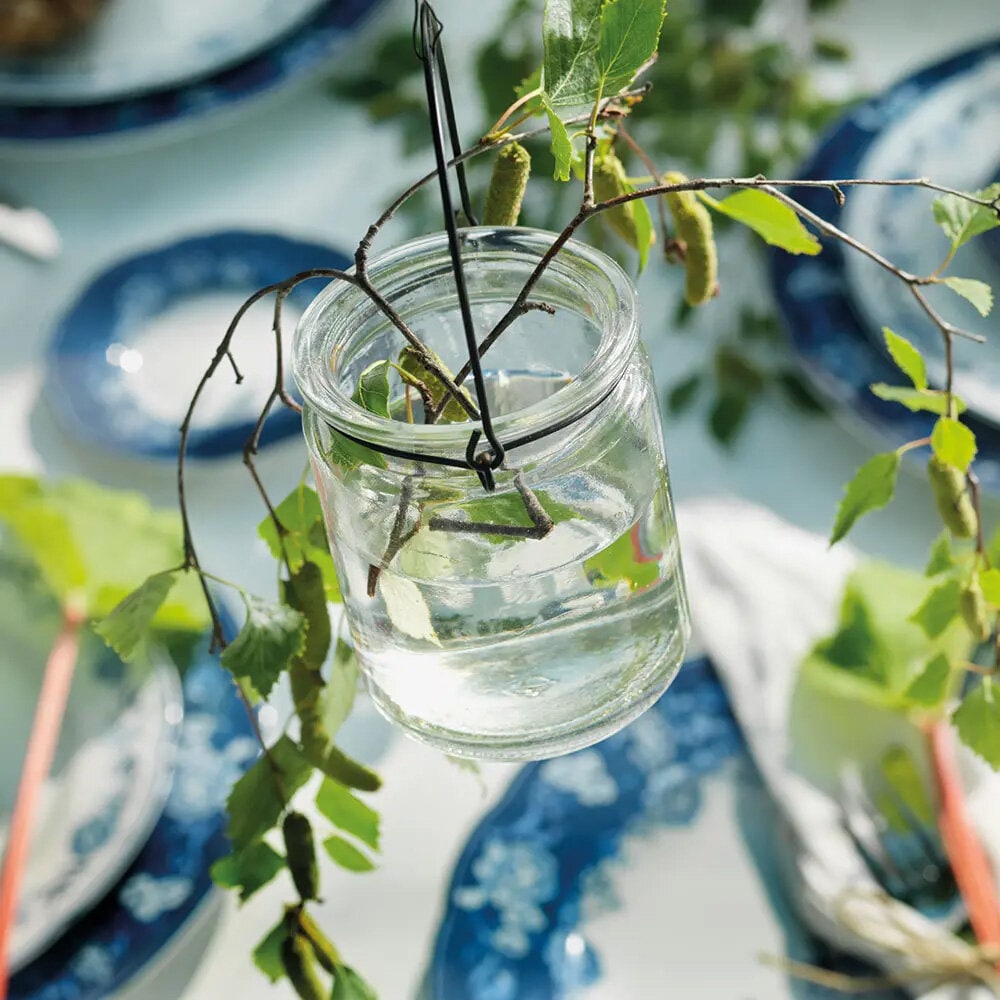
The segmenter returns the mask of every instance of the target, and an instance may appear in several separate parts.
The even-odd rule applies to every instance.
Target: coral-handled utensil
[[[80,633],[84,620],[83,614],[70,606],[64,609],[62,626],[49,655],[11,819],[7,844],[0,870],[0,1000],[6,1000],[9,983],[9,945],[17,910],[20,885],[28,858],[35,810],[41,789],[49,773],[58,740],[70,687],[78,656]]]

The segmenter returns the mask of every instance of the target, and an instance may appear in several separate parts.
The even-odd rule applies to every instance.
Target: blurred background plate
[[[152,673],[125,665],[90,631],[83,640],[52,773],[42,791],[11,949],[11,967],[18,969],[48,946],[61,932],[106,893],[140,849],[160,815],[169,790],[181,709],[180,688],[174,664],[158,666]],[[0,559],[0,617],[3,621],[4,649],[0,664],[0,852],[13,804],[49,648],[59,626],[59,608],[40,583],[36,571],[5,548]]]
[[[109,995],[149,964],[172,940],[213,889],[208,867],[227,851],[225,802],[232,784],[255,758],[258,749],[248,716],[230,677],[207,652],[207,636],[198,658],[185,672],[183,684],[184,720],[180,730],[172,785],[165,807],[141,851],[106,897],[67,931],[59,941],[12,979],[9,1000],[98,1000]]]
[[[814,998],[831,996],[805,983],[789,981],[759,961],[762,952],[809,961],[830,961],[794,917],[780,874],[779,831],[772,807],[749,758],[725,694],[707,659],[687,661],[670,689],[653,708],[620,733],[589,749],[524,767],[503,798],[472,833],[454,871],[426,988],[430,1000],[651,1000],[668,995],[702,997],[710,979],[713,997]]]
[[[981,54],[950,62],[949,69],[909,100],[903,99],[861,154],[851,176],[897,178],[929,176],[939,183],[963,191],[977,191],[1000,179],[1000,43]],[[950,243],[934,221],[931,208],[934,193],[916,188],[868,188],[852,191],[842,217],[846,230],[914,275],[929,275],[939,267],[948,251]],[[942,336],[904,285],[873,262],[856,253],[846,256],[847,282],[868,329],[882,348],[881,328],[887,326],[911,340],[926,357],[931,381],[941,387],[946,376]],[[960,327],[988,337],[984,346],[958,341],[955,353],[955,388],[976,415],[1000,424],[1000,327],[994,314],[985,319],[969,304],[947,288],[931,287],[924,292],[934,306]],[[998,284],[1000,263],[992,253],[989,237],[973,240],[959,252],[948,273]]]
[[[0,102],[34,104],[87,104],[114,99],[122,96],[170,87],[217,71],[249,57],[299,26],[323,4],[321,0],[190,0],[108,0],[80,33],[50,51],[0,57]]]
[[[126,137],[160,127],[188,125],[225,110],[231,110],[325,66],[334,52],[363,25],[384,0],[325,0],[321,8],[283,39],[246,60],[207,77],[175,88],[103,103],[35,105],[17,102],[0,105],[0,142],[19,146],[25,143],[61,143],[85,139]]]
[[[797,362],[831,404],[835,417],[883,446],[895,447],[928,436],[936,418],[932,414],[910,412],[904,406],[876,399],[869,390],[871,382],[903,383],[903,377],[882,346],[880,327],[859,300],[867,294],[854,284],[855,266],[840,243],[827,240],[820,256],[795,256],[774,250],[770,255],[772,286]],[[963,78],[991,80],[1000,54],[1000,40],[995,40],[920,71],[853,109],[829,132],[799,175],[807,179],[856,178],[868,151],[892,124],[919,110],[927,98],[946,82]],[[974,410],[965,418],[977,435],[979,450],[976,469],[985,490],[1000,493],[1000,431],[992,419]],[[848,192],[847,207],[839,207],[825,189],[798,189],[794,197],[832,223],[851,231],[847,211],[860,194],[855,188]],[[989,365],[996,357],[997,346],[959,342],[956,357],[967,378],[958,391],[967,392],[980,364]],[[928,194],[912,212],[930,250],[918,250],[938,263],[946,247],[929,211],[932,196]],[[951,292],[950,314],[986,329],[991,328]],[[919,248],[895,245],[884,248],[895,261]],[[917,342],[921,335],[905,321],[895,331]],[[854,224],[870,233],[880,224],[854,215]],[[996,157],[996,135],[981,135],[981,144]],[[931,372],[941,349],[927,341]],[[969,267],[986,266],[986,255],[978,256],[974,248],[963,248],[981,264],[969,263]],[[925,462],[924,452],[915,450],[906,454],[910,462]],[[959,257],[958,274],[965,274],[969,258]],[[988,173],[972,184],[979,187],[993,179]],[[972,393],[981,405],[984,395],[972,384]],[[979,153],[974,160],[982,166],[990,157]],[[979,115],[976,102],[972,100],[969,113]],[[924,141],[936,147],[936,140],[926,135]],[[992,99],[983,112],[991,116]],[[889,207],[891,196],[881,203]]]
[[[48,395],[67,430],[102,447],[137,455],[174,458],[179,444],[178,429],[200,375],[208,365],[239,305],[256,290],[311,268],[348,268],[352,261],[329,246],[262,232],[226,231],[184,239],[119,262],[93,280],[57,326],[50,349]],[[273,295],[249,309],[231,347],[245,380],[237,387],[229,364],[224,362],[203,393],[192,427],[188,450],[194,456],[214,456],[241,451],[274,382],[273,352],[263,347],[272,338]],[[285,300],[283,328],[290,339],[298,315],[327,282],[321,278],[302,284]],[[276,407],[261,438],[265,443],[299,432],[298,414]],[[286,385],[293,391],[290,373]]]

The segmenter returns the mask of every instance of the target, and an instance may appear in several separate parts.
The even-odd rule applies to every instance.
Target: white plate
[[[177,731],[183,713],[176,668],[171,663],[145,672],[123,665],[95,634],[88,633],[83,640],[52,773],[41,794],[11,947],[11,965],[15,971],[45,949],[73,921],[102,898],[140,850],[160,814],[169,791]],[[0,618],[5,639],[0,664],[0,847],[4,841],[39,691],[45,659],[59,621],[55,605],[38,584],[33,572],[4,553],[0,571]]]
[[[295,29],[320,7],[323,0],[110,0],[83,34],[54,52],[31,56],[0,58],[0,100],[9,103],[88,104],[171,87],[208,75],[248,58]]]
[[[860,162],[855,176],[877,178],[929,177],[942,184],[966,191],[982,189],[1000,178],[1000,50],[986,58],[955,61],[954,68],[923,87],[913,86],[909,96],[903,88],[887,124],[877,132]],[[927,276],[939,266],[948,249],[947,239],[933,221],[931,204],[935,195],[919,188],[870,188],[852,189],[843,216],[843,228],[911,273]],[[941,335],[900,281],[859,254],[844,255],[848,289],[872,336],[880,343],[883,325],[910,339],[927,358],[930,377],[938,386],[944,382],[945,364]],[[985,319],[970,305],[946,288],[927,288],[928,299],[956,325],[988,337],[982,346],[959,341],[955,356],[956,372],[955,389],[976,415],[1000,424],[1000,337],[996,313]],[[997,287],[1000,265],[981,237],[960,250],[948,274],[985,281]]]

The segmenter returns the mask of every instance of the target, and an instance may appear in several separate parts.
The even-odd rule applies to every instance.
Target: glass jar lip
[[[352,338],[353,330],[345,329],[332,336],[315,336],[316,325],[339,303],[352,306],[368,297],[350,282],[334,281],[319,293],[301,317],[295,332],[292,355],[293,375],[305,402],[336,429],[375,445],[452,458],[463,458],[471,430],[482,427],[478,421],[438,424],[411,424],[373,414],[352,400],[333,375],[330,358]],[[607,397],[623,373],[638,344],[638,307],[636,287],[621,267],[605,253],[572,238],[559,250],[558,267],[577,266],[585,279],[578,290],[582,304],[598,303],[601,292],[612,301],[611,321],[603,324],[599,345],[581,372],[550,396],[513,413],[493,417],[493,425],[501,442],[528,437],[550,426],[566,422],[576,414],[585,415]],[[421,264],[448,254],[446,233],[438,232],[400,244],[368,262],[368,274],[378,288],[380,273],[402,266],[417,272]],[[550,231],[517,227],[479,227],[459,229],[460,240],[479,248],[500,236],[499,250],[521,249],[541,258],[558,236]],[[597,269],[605,281],[603,290],[594,282],[592,271],[583,268]],[[561,433],[573,433],[570,426]]]

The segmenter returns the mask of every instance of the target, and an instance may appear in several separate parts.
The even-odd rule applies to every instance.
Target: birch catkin
[[[938,512],[947,528],[958,538],[971,538],[977,529],[977,518],[975,509],[965,487],[965,476],[958,470],[940,461],[936,456],[932,456],[928,464],[928,473]]]
[[[670,192],[665,197],[674,222],[677,239],[684,244],[684,261],[686,272],[685,301],[692,306],[700,306],[716,295],[718,287],[718,263],[711,216],[692,191]],[[688,179],[679,172],[670,172],[663,176],[663,184],[682,183]]]
[[[516,141],[502,148],[494,162],[490,184],[487,193],[482,224],[490,226],[513,226],[517,225],[531,169],[530,153]]]

